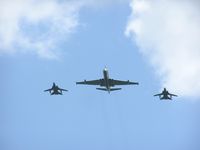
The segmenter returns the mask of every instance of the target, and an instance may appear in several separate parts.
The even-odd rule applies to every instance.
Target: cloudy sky
[[[199,116],[200,112],[200,44],[199,40],[200,34],[200,4],[198,0],[65,0],[0,0],[0,65],[1,69],[0,106],[0,150],[53,150],[57,149],[84,150],[119,150],[123,149],[154,150],[199,150],[200,122]],[[95,87],[74,85],[76,81],[102,78],[102,71],[105,66],[109,69],[110,78],[140,82],[140,86],[126,86],[120,91],[116,91],[110,94],[100,91],[96,91]],[[52,86],[53,81],[61,87],[70,90],[62,96],[52,96],[42,91]],[[164,87],[179,96],[172,101],[161,101],[152,95],[159,93]]]

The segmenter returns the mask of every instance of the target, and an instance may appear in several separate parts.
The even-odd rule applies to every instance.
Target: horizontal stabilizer
[[[98,90],[108,91],[108,89],[104,88],[95,88]],[[114,88],[110,89],[110,91],[122,90],[120,89],[122,88]]]
[[[105,88],[95,88],[98,90],[109,91]]]
[[[110,91],[121,90],[121,88],[113,88],[111,89],[110,90]]]

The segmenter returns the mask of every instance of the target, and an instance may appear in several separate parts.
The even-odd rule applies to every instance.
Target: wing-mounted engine
[[[109,79],[109,84],[112,88],[113,87],[115,86],[114,79]]]
[[[104,79],[100,79],[100,86],[105,86],[105,83]]]

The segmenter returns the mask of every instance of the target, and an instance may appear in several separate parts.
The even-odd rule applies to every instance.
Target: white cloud
[[[12,54],[18,52],[29,52],[36,53],[38,56],[48,58],[57,58],[59,54],[58,46],[60,42],[70,36],[72,32],[74,32],[79,24],[78,18],[80,9],[84,7],[91,8],[96,8],[109,5],[110,4],[128,2],[131,0],[1,0],[0,3],[0,54],[5,53],[10,53]]]
[[[68,37],[75,29],[78,25],[78,12],[80,7],[80,3],[69,1],[63,2],[59,2],[55,0],[1,0],[0,3],[0,53],[13,53],[19,51],[27,52],[28,51],[36,52],[40,57],[53,58],[57,57],[57,53],[54,48],[56,44],[63,36]]]
[[[118,4],[123,3],[127,3],[131,1],[132,0],[71,0],[74,1],[78,1],[82,3],[83,4],[89,5],[94,7],[103,6],[108,6],[109,4],[113,4],[120,3]]]
[[[199,97],[200,95],[200,40],[199,42],[200,34],[200,5],[199,1],[195,0],[133,0],[131,3],[132,12],[125,32],[127,36],[131,36],[138,46],[139,50],[144,56],[148,58],[155,70],[157,75],[161,78],[162,85],[177,93],[182,96]]]

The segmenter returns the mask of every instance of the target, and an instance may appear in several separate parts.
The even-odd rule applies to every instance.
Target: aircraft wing
[[[60,89],[58,90],[65,91],[69,91],[65,89]]]
[[[161,93],[160,94],[156,94],[153,96],[160,96],[164,94]]]
[[[177,98],[177,95],[169,93],[170,96],[176,96]]]
[[[137,84],[137,85],[140,83],[136,82],[130,82],[129,80],[125,81],[119,80],[110,79],[109,82],[110,80],[110,85],[126,85]]]
[[[103,79],[99,79],[97,80],[92,80],[88,81],[84,80],[83,82],[76,82],[76,84],[80,84],[93,85],[102,85]]]
[[[44,92],[51,91],[53,89],[46,89],[48,90],[44,90]]]

